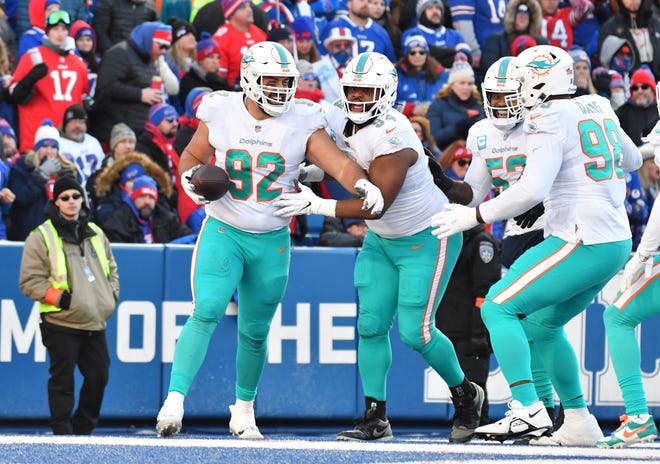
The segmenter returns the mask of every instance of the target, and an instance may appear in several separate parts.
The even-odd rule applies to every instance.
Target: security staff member
[[[50,361],[48,388],[51,427],[54,434],[89,435],[97,424],[106,385],[108,381],[110,361],[105,330],[107,321],[113,314],[119,295],[119,282],[116,264],[107,238],[99,227],[88,221],[88,212],[83,206],[83,188],[74,178],[66,176],[58,179],[54,184],[53,197],[46,205],[46,221],[31,232],[25,242],[20,270],[19,287],[26,296],[40,302],[42,340],[49,353]],[[77,365],[84,379],[80,392],[78,406],[74,414],[74,372]]]

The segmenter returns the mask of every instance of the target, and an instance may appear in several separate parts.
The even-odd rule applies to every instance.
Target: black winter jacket
[[[132,243],[144,243],[144,236],[137,219],[131,208],[128,204],[123,203],[119,209],[113,213],[103,226],[104,231],[111,242]],[[157,203],[155,209],[154,220],[152,230],[153,239],[155,243],[167,243],[173,240],[194,233],[191,229],[181,223],[176,215]]]
[[[122,122],[126,123],[135,133],[139,133],[147,120],[150,106],[141,102],[141,89],[151,86],[152,73],[150,65],[150,56],[140,52],[133,40],[129,39],[117,44],[105,53],[100,66],[96,94],[96,101],[90,119],[90,133],[102,141],[108,142],[113,125]]]
[[[129,38],[130,33],[134,27],[144,22],[153,21],[158,20],[154,0],[100,0],[96,8],[92,25],[97,34],[97,49],[102,55],[114,45]]]

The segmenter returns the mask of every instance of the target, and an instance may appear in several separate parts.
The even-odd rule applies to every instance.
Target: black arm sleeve
[[[29,102],[35,90],[34,85],[41,79],[46,76],[48,72],[48,66],[44,63],[40,63],[33,68],[25,77],[16,84],[11,92],[11,97],[15,104],[25,104]]]

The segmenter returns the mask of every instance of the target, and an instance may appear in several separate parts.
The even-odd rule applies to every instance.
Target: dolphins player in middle
[[[434,244],[430,225],[433,214],[441,210],[448,198],[434,185],[423,148],[408,119],[392,107],[396,98],[397,74],[391,62],[383,54],[368,52],[356,56],[347,66],[341,79],[342,97],[328,113],[329,126],[337,136],[337,145],[367,171],[372,182],[381,189],[385,202],[384,213],[378,220],[364,216],[369,230],[355,264],[355,285],[359,296],[358,329],[358,364],[365,400],[365,412],[354,428],[338,434],[337,440],[362,441],[391,441],[393,436],[386,414],[386,385],[392,357],[389,333],[397,313],[399,336],[407,346],[418,352],[448,385],[457,413],[449,438],[453,442],[468,442],[474,435],[474,431],[479,424],[484,395],[482,388],[467,379],[460,365],[451,341],[435,327],[435,314],[462,246],[462,234],[457,234]],[[320,200],[305,186],[301,193],[283,195],[273,202],[282,209],[276,215],[294,215],[307,212],[309,205]],[[352,213],[342,209],[347,214],[359,214],[357,210]]]

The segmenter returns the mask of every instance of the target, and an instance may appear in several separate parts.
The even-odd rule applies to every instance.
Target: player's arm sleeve
[[[639,149],[628,135],[621,129],[619,133],[622,152],[622,168],[627,172],[635,171],[641,167],[643,162],[643,156]]]
[[[647,224],[638,248],[638,252],[643,256],[652,256],[657,250],[660,245],[660,202],[655,202],[650,214]]]
[[[464,181],[472,188],[473,194],[472,201],[466,206],[474,207],[483,202],[489,192],[492,182],[492,178],[486,164],[485,160],[480,157],[474,156],[471,164],[466,174]]]
[[[556,135],[545,133],[528,134],[527,143],[529,153],[523,176],[514,184],[495,198],[479,205],[479,212],[485,223],[491,223],[516,216],[526,211],[543,200],[549,193],[555,178],[561,166],[563,153],[561,141]]]

